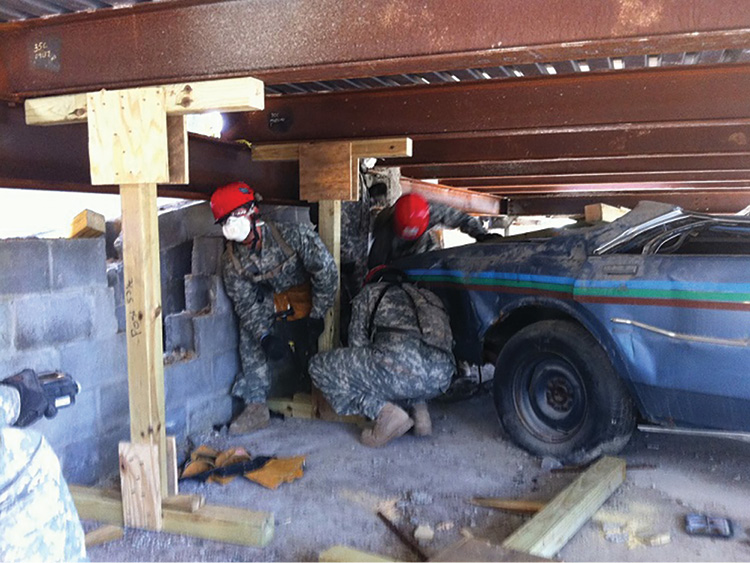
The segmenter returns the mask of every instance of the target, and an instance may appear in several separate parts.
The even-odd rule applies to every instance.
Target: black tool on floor
[[[691,535],[699,535],[723,538],[731,538],[733,534],[733,529],[731,521],[727,518],[711,516],[704,514],[698,514],[692,513],[685,516],[685,531]]]

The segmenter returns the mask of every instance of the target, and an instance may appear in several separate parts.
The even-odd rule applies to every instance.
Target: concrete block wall
[[[124,301],[121,264],[107,264],[104,238],[94,239],[22,239],[0,240],[0,379],[29,367],[39,372],[58,369],[68,372],[81,383],[82,389],[74,406],[60,411],[55,419],[38,421],[33,427],[45,435],[60,458],[64,474],[70,483],[90,484],[118,473],[117,443],[130,438]],[[175,261],[162,267],[162,289],[172,292],[182,290],[182,296],[174,298],[174,312],[165,314],[165,361],[166,427],[168,435],[176,435],[181,446],[189,435],[208,431],[214,426],[228,422],[232,413],[231,385],[240,369],[237,322],[219,275],[220,259],[224,244],[206,203],[173,209],[159,216],[162,258],[167,253]],[[272,210],[277,220],[309,221],[306,208],[277,208]]]

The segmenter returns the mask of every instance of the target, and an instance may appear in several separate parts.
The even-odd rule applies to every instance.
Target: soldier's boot
[[[230,435],[238,435],[247,434],[264,427],[268,426],[270,418],[269,411],[265,403],[251,403],[246,405],[243,411],[230,425],[228,431]]]
[[[381,447],[385,445],[393,439],[403,435],[413,426],[414,422],[404,410],[397,406],[391,403],[386,403],[378,414],[374,427],[363,430],[361,437],[361,442],[365,445],[371,447]]]
[[[432,427],[430,415],[428,409],[427,403],[423,401],[413,404],[414,435],[419,436],[430,436],[432,433]]]

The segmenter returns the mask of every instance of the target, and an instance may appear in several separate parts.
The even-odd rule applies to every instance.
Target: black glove
[[[282,339],[274,335],[268,334],[261,339],[261,346],[267,357],[272,360],[279,360],[283,358],[289,350],[288,344]]]
[[[310,317],[308,320],[308,328],[310,336],[310,341],[317,343],[318,340],[324,329],[324,319],[320,318],[314,318]]]
[[[33,370],[27,369],[19,373],[3,380],[1,383],[11,386],[17,389],[20,395],[21,406],[19,416],[14,426],[25,427],[35,422],[43,416],[51,418],[57,414],[57,410],[54,403],[50,402],[43,390],[36,373]]]
[[[503,239],[504,237],[497,233],[484,233],[486,234],[479,235],[474,239],[478,242],[498,241]]]

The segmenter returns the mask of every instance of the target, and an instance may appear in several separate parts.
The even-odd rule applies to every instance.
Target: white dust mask
[[[222,227],[222,231],[225,238],[232,241],[242,242],[249,236],[251,229],[251,224],[249,218],[246,216],[237,217],[231,215],[226,221]]]

